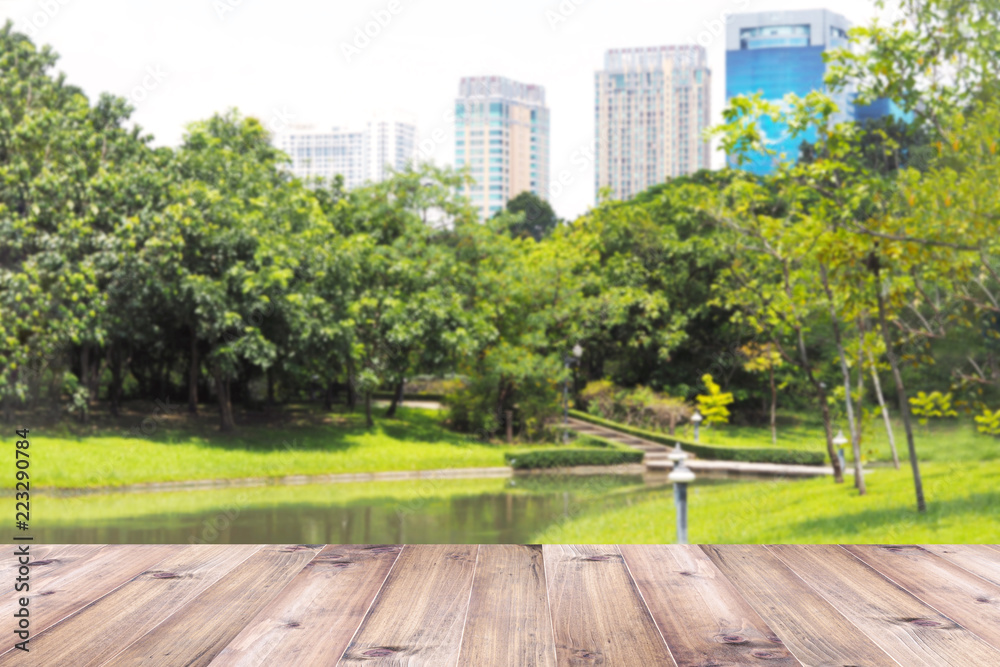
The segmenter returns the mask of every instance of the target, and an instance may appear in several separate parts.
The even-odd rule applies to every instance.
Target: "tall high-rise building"
[[[462,77],[455,109],[455,167],[468,167],[475,182],[465,192],[484,219],[505,207],[507,201],[528,190],[547,200],[549,184],[549,111],[545,104],[545,92],[542,86],[516,82],[501,76]]]
[[[792,93],[802,97],[813,91],[825,90],[824,79],[826,68],[822,53],[829,49],[848,46],[847,32],[851,25],[844,16],[828,10],[819,9],[738,14],[730,16],[727,26],[726,55],[726,98],[761,93],[764,100],[780,104],[785,95]],[[801,142],[815,140],[815,132],[793,139],[785,126],[765,119],[761,124],[766,146],[789,161],[797,159]],[[833,97],[840,110],[833,121],[855,120],[856,115],[852,92],[844,90]],[[753,157],[743,168],[754,173],[767,174],[774,168],[775,159],[762,154]],[[882,114],[873,107],[872,112]]]
[[[412,122],[385,115],[374,115],[363,125],[357,127],[333,128],[324,131],[313,125],[296,125],[275,136],[275,145],[289,155],[291,172],[302,178],[320,178],[327,180],[338,174],[343,175],[346,188],[351,189],[369,181],[375,182],[384,179],[388,167],[401,171],[414,156],[416,145],[416,128]]]
[[[595,171],[596,191],[609,185],[615,199],[627,199],[655,184],[705,168],[710,168],[710,147],[701,135],[710,123],[710,72],[704,47],[699,46],[658,46],[660,47],[612,49],[605,54],[604,69],[595,73]]]

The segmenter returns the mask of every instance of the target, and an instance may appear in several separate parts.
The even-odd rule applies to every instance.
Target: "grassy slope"
[[[970,420],[947,420],[926,426],[915,425],[914,438],[919,460],[923,462],[976,461],[1000,461],[1000,441],[976,432]],[[778,426],[778,444],[772,445],[770,429],[728,426],[702,429],[701,441],[712,445],[746,447],[773,447],[826,452],[825,438],[821,422],[792,416],[792,424]],[[881,418],[866,421],[862,444],[862,460],[867,463],[891,462],[892,458],[888,438]],[[907,446],[902,423],[894,418],[893,425],[897,450],[901,461],[908,461]],[[850,444],[845,446],[845,455],[848,461],[853,461]],[[679,431],[691,438],[690,429]]]
[[[699,487],[697,481],[690,489],[689,539],[693,543],[761,543],[914,542],[945,543],[1000,542],[1000,462],[994,461],[971,465],[965,462],[924,464],[922,468],[928,511],[922,516],[916,512],[911,470],[878,469],[867,475],[868,495],[859,497],[850,481],[840,486],[825,478],[805,481],[773,481]],[[534,543],[658,543],[675,541],[675,515],[671,492],[668,488],[629,508],[585,515],[571,522],[557,525],[531,538]]]
[[[364,429],[360,416],[339,416],[340,425],[304,425],[285,427],[245,427],[233,434],[221,434],[210,428],[164,427],[147,439],[123,436],[120,431],[78,436],[67,433],[47,437],[40,428],[31,432],[32,480],[37,487],[83,488],[121,485],[146,482],[283,476],[288,475],[503,466],[505,451],[526,451],[535,447],[490,445],[444,429],[437,411],[401,408],[396,419],[377,419],[375,429]]]

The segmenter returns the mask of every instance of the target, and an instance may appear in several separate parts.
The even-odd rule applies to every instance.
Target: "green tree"
[[[515,237],[530,237],[538,241],[550,235],[555,228],[559,225],[560,221],[549,203],[531,191],[523,191],[507,202],[506,211],[513,214],[523,214],[522,218],[512,219],[509,225],[510,234]]]

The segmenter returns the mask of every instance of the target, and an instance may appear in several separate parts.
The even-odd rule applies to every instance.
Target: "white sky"
[[[556,0],[479,3],[466,0],[281,0],[172,0],[151,3],[132,0],[0,0],[0,14],[39,43],[51,44],[61,58],[57,67],[93,99],[104,90],[135,100],[135,120],[161,144],[178,145],[186,124],[232,107],[274,125],[282,117],[329,126],[347,124],[377,110],[401,109],[414,115],[423,140],[442,130],[444,139],[433,147],[434,160],[441,165],[453,163],[453,130],[444,116],[454,105],[461,76],[497,75],[544,86],[551,115],[551,179],[554,184],[563,170],[569,185],[549,198],[558,215],[572,219],[594,203],[593,166],[579,156],[594,149],[593,75],[608,48],[695,43],[703,30],[713,77],[712,114],[718,123],[724,103],[725,53],[722,13],[816,8],[825,6],[800,0]],[[391,18],[359,53],[348,58],[342,50],[371,19],[374,11]],[[839,0],[826,5],[856,23],[866,23],[875,11],[871,0]],[[710,36],[713,22],[719,36]],[[714,165],[724,163],[717,153]]]

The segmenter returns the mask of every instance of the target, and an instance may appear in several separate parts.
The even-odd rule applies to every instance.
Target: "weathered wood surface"
[[[557,664],[549,610],[542,546],[538,545],[482,545],[480,548],[458,665],[534,665],[538,667],[553,667]]]
[[[233,640],[262,607],[266,606],[313,558],[321,548],[296,545],[269,545],[255,552],[204,590],[179,612],[172,615],[106,663],[107,667],[123,665],[171,666],[180,665],[191,667],[206,665]]]
[[[925,603],[977,635],[995,648],[1000,649],[1000,587],[977,576],[965,569],[918,546],[900,545],[851,545],[844,548]]]
[[[796,665],[1000,665],[1000,548],[986,545],[784,545],[730,546],[315,545],[33,545],[29,599],[31,626],[30,654],[13,648],[16,637],[8,626],[0,665],[211,665],[215,667],[266,665],[541,665]],[[13,590],[19,566],[12,548],[0,562],[1,616],[13,621],[21,594]]]
[[[545,545],[543,549],[548,593],[558,665],[670,665],[672,658],[628,571],[618,546],[583,545],[579,546]]]
[[[41,666],[76,665],[101,665],[157,626],[223,575],[233,569],[260,547],[252,545],[221,546],[217,545],[192,545],[175,549],[160,546],[167,551],[166,556],[134,576],[111,593],[93,602],[44,632],[37,631],[31,645],[32,664]],[[0,665],[17,664],[17,651],[0,657]],[[118,567],[118,561],[109,560],[102,565],[110,572]],[[120,560],[133,557],[126,553],[119,556]],[[113,553],[119,548],[110,546],[105,548]]]
[[[330,546],[323,549],[289,585],[249,623],[246,627],[211,663],[212,667],[261,665],[282,666],[335,664],[343,653],[397,559],[401,547],[385,545]]]
[[[28,595],[31,633],[36,637],[62,620],[99,601],[175,552],[177,548],[167,545],[123,545],[99,547],[95,549],[80,547],[47,554],[44,558],[36,559],[32,556]],[[0,659],[0,665],[17,664],[22,657],[12,647],[19,639],[12,633],[4,632],[1,650],[7,651]],[[0,613],[4,619],[10,619],[24,593],[14,593],[13,588],[0,599]],[[37,653],[32,656],[33,664],[45,664],[37,661]]]
[[[828,664],[881,667],[898,667],[898,663],[882,650],[850,621],[805,582],[762,546],[732,545],[705,545],[704,550],[720,569],[776,633],[796,658],[806,665]]]
[[[376,600],[338,664],[349,665],[423,665],[441,667],[456,665],[466,618],[479,547],[474,545],[425,545],[404,547]]]
[[[869,567],[859,565],[853,555],[836,545],[782,545],[769,547],[783,562],[901,665],[935,667],[950,665],[957,667],[973,664],[1000,664],[1000,652],[990,647],[973,634],[919,600]]]
[[[780,639],[744,599],[707,555],[697,546],[668,546],[622,545],[620,549],[631,573],[662,635],[679,665],[725,665],[751,663],[766,659],[768,665],[798,665]]]

